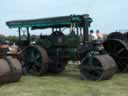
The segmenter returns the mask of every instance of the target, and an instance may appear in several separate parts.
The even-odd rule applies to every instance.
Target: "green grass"
[[[0,96],[128,96],[128,74],[116,74],[111,80],[101,81],[90,81],[84,80],[86,81],[80,80],[78,71],[74,72],[68,71],[65,72],[58,75],[48,75],[40,77],[28,76],[23,76],[20,82],[7,84],[5,85],[0,86]]]

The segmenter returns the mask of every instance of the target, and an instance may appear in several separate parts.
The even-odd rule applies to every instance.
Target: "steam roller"
[[[128,50],[127,35],[128,33],[121,34],[120,32],[121,35],[116,34],[112,33],[108,36],[107,40],[105,40],[103,44],[106,51],[113,57],[116,62],[118,66],[119,72],[127,72],[128,70]],[[113,36],[110,35],[114,34],[113,35]]]
[[[0,84],[8,83],[13,82],[19,81],[21,77],[22,73],[21,65],[19,61],[17,59],[10,56],[7,56],[0,58]]]

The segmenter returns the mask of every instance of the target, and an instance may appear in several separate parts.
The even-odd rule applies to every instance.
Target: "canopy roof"
[[[6,23],[9,28],[13,28],[30,27],[33,29],[38,29],[51,28],[66,27],[70,27],[71,22],[75,22],[79,25],[77,26],[82,26],[83,16],[85,20],[86,18],[88,22],[91,23],[92,21],[92,20],[89,16],[88,14],[83,14],[85,15],[76,15],[64,16],[56,17],[44,18],[29,20],[18,20],[10,21],[6,22]]]

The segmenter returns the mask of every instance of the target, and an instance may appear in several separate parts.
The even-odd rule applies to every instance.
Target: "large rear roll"
[[[37,75],[45,75],[43,74],[47,72],[48,64],[48,57],[47,53],[45,49],[39,46],[30,45],[32,46],[28,46],[24,51],[24,55],[22,56],[24,56],[24,60],[23,69],[24,74]]]

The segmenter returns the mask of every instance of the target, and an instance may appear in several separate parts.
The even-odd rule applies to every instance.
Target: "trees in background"
[[[18,37],[16,36],[6,36],[6,40],[8,40],[12,42],[16,42],[18,39]]]
[[[11,42],[15,42],[19,39],[18,38],[17,36],[10,36],[12,35],[7,36],[0,34],[0,41],[3,40],[7,40]],[[108,38],[107,37],[107,34],[104,34],[104,39]]]
[[[17,42],[15,41],[19,38],[16,36],[10,36],[12,35],[8,36],[2,35],[0,33],[0,40],[7,40],[13,42]]]

